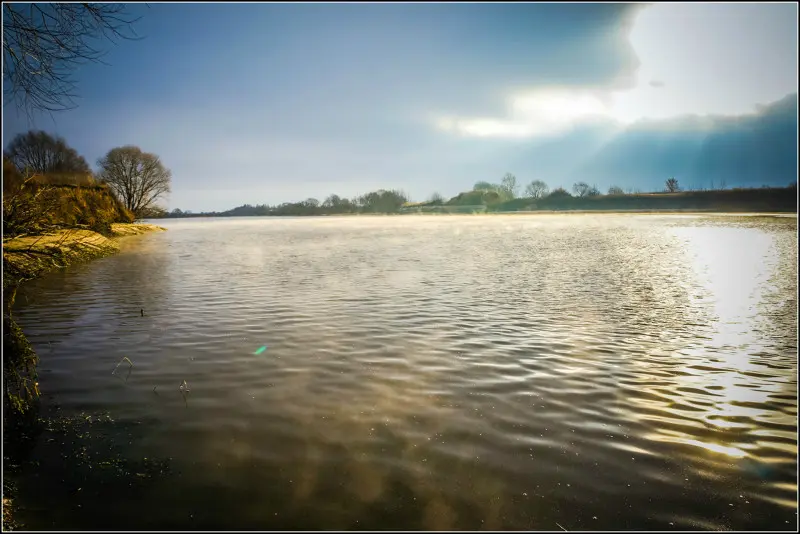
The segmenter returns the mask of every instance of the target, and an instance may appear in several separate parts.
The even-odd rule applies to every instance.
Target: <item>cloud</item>
[[[217,190],[222,179],[236,184],[243,203],[261,195],[262,202],[292,201],[299,183],[324,191],[348,182],[350,190],[363,192],[370,185],[427,189],[459,188],[458,176],[477,168],[494,169],[491,159],[503,148],[492,144],[493,137],[449,137],[431,123],[447,126],[447,118],[454,117],[453,129],[479,133],[493,130],[528,135],[532,121],[567,130],[571,122],[547,111],[566,108],[562,99],[552,97],[545,107],[526,101],[537,87],[556,87],[586,91],[596,87],[627,87],[633,83],[638,61],[626,36],[639,6],[619,4],[276,4],[206,5],[153,4],[136,30],[148,38],[112,47],[106,59],[111,66],[87,65],[76,73],[83,98],[79,110],[57,117],[58,127],[91,162],[114,146],[132,142],[158,154],[173,171],[172,205],[188,209],[222,209],[222,196],[203,193]],[[6,137],[31,126],[3,118]],[[501,118],[511,112],[511,124]],[[46,119],[39,123],[52,130]]]
[[[794,93],[768,105],[760,106],[750,113],[736,116],[715,115],[709,116],[692,115],[663,120],[640,121],[621,131],[582,162],[573,176],[583,176],[607,186],[613,183],[622,186],[638,184],[643,186],[658,187],[665,177],[675,175],[685,186],[708,187],[713,183],[718,185],[725,181],[728,186],[759,186],[763,184],[787,185],[797,174],[797,130],[798,94]]]
[[[469,142],[484,145],[490,143],[495,148],[467,166],[455,166],[456,172],[461,178],[452,185],[463,188],[480,179],[497,180],[507,171],[514,172],[522,184],[540,178],[552,187],[563,186],[569,188],[575,181],[585,181],[605,190],[611,185],[660,191],[666,178],[675,175],[685,187],[710,187],[712,180],[718,187],[724,180],[728,187],[740,186],[785,185],[797,178],[797,93],[774,102],[754,108],[750,113],[734,116],[715,115],[705,116],[688,115],[667,120],[643,120],[627,126],[612,120],[578,124],[570,131],[558,136],[523,139],[473,139]]]
[[[706,5],[660,4],[630,12],[617,36],[629,38],[635,60],[629,60],[628,66],[636,65],[636,69],[624,71],[631,83],[621,85],[608,79],[605,84],[550,85],[540,83],[532,87],[518,87],[506,94],[506,101],[528,103],[527,111],[512,105],[494,115],[472,116],[449,115],[434,122],[438,128],[464,136],[517,138],[561,135],[583,121],[594,121],[605,116],[626,125],[644,119],[662,119],[689,114],[739,114],[749,111],[757,101],[774,100],[797,89],[796,5]],[[681,29],[680,39],[673,38],[676,27]],[[671,80],[669,86],[663,82],[662,75]],[[784,69],[781,64],[793,66]]]
[[[276,203],[329,194],[352,195],[380,187],[399,187],[422,199],[435,190],[452,195],[478,180],[497,180],[508,170],[522,179],[568,180],[595,172],[598,180],[648,180],[689,157],[704,169],[723,158],[721,148],[740,123],[757,102],[773,102],[796,90],[796,5],[682,4],[541,3],[477,4],[369,4],[155,4],[142,12],[144,41],[120,43],[106,58],[112,67],[88,65],[78,71],[82,107],[39,125],[63,135],[91,162],[114,146],[131,143],[158,154],[174,172],[171,206],[194,210],[225,209],[241,203]],[[764,168],[795,150],[765,127],[760,130],[774,145],[762,146]],[[4,137],[9,138],[31,126],[4,114]],[[668,81],[656,90],[649,82]]]
[[[774,101],[797,90],[797,4],[782,3],[760,4],[687,4],[664,3],[652,6],[639,12],[630,34],[630,41],[640,61],[639,80],[666,80],[670,81],[655,92],[649,86],[637,86],[629,90],[614,92],[614,115],[621,121],[630,123],[643,118],[664,119],[688,114],[705,115],[740,115],[749,112],[756,103]]]
[[[512,138],[527,138],[562,134],[582,122],[603,119],[609,116],[608,108],[601,98],[589,91],[562,89],[537,89],[509,98],[509,106],[508,118],[464,118],[442,117],[435,120],[436,127],[447,132],[454,132],[464,136]]]

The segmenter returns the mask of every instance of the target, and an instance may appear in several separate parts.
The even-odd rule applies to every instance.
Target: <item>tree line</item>
[[[595,185],[580,181],[573,184],[570,191],[562,187],[551,189],[544,180],[536,179],[522,186],[514,174],[506,173],[498,182],[478,181],[472,188],[446,200],[440,193],[434,193],[424,202],[412,202],[405,191],[381,189],[349,198],[333,194],[321,201],[315,198],[275,205],[261,204],[247,204],[222,212],[193,212],[174,209],[169,212],[160,205],[170,191],[172,174],[158,156],[131,145],[112,148],[96,162],[96,171],[92,170],[87,161],[61,137],[42,131],[31,130],[13,138],[3,153],[4,167],[4,197],[32,182],[40,187],[59,185],[106,187],[137,219],[148,218],[222,216],[292,216],[383,213],[390,214],[440,206],[481,206],[495,211],[527,209],[537,204],[541,207],[559,205],[572,199],[587,199],[597,197],[620,197],[632,194],[642,194],[640,190],[612,185],[604,195]],[[663,192],[677,193],[682,190],[677,179],[672,177],[664,182]]]
[[[148,216],[154,218],[171,218],[233,216],[292,216],[370,213],[397,213],[418,208],[442,206],[470,206],[507,207],[514,209],[538,201],[545,203],[559,202],[564,199],[606,196],[595,186],[582,181],[574,183],[570,192],[562,187],[551,189],[546,182],[536,179],[521,187],[516,176],[507,172],[498,183],[480,181],[474,184],[473,188],[447,200],[439,192],[435,192],[424,202],[412,202],[406,193],[396,190],[380,190],[350,198],[332,194],[323,201],[311,198],[298,202],[275,205],[262,204],[256,205],[246,204],[223,212],[198,212],[186,211],[176,208],[169,212],[159,208],[149,211]],[[608,188],[607,197],[642,193],[637,189],[630,188],[626,191],[615,185]],[[680,192],[677,179],[671,178],[665,181],[665,192]]]
[[[401,190],[388,190],[381,189],[347,199],[333,193],[321,202],[315,198],[309,198],[300,202],[271,205],[264,204],[256,205],[247,204],[222,212],[204,212],[196,213],[174,209],[170,212],[156,210],[150,215],[155,218],[167,217],[172,218],[220,216],[291,216],[347,214],[366,213],[398,213],[409,201],[409,196]]]

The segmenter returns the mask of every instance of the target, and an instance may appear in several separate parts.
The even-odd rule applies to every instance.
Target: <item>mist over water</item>
[[[40,356],[39,376],[45,411],[66,419],[96,422],[69,443],[45,430],[30,456],[41,465],[20,483],[20,519],[31,529],[544,529],[735,529],[794,530],[797,522],[797,218],[784,216],[566,215],[189,219],[160,221],[169,231],[124,240],[121,254],[66,269],[26,285],[17,296],[16,318]],[[129,467],[115,472],[100,465],[104,454]],[[111,373],[125,355],[134,365]]]

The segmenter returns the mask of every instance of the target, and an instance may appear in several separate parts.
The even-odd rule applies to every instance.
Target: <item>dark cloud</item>
[[[422,53],[401,76],[418,81],[407,92],[414,102],[453,113],[475,115],[479,113],[481,104],[494,103],[490,111],[499,111],[505,104],[503,99],[509,92],[537,86],[625,88],[633,86],[639,62],[628,40],[629,31],[639,6],[618,4],[467,4],[462,6],[462,21],[453,20],[454,15],[440,5],[441,29],[444,33],[441,48]],[[425,64],[428,75],[420,79],[413,71]]]
[[[430,122],[435,116],[500,117],[507,115],[507,96],[543,86],[606,90],[632,87],[640,63],[628,39],[634,19],[644,4],[586,3],[430,4],[366,4],[155,4],[145,11],[141,31],[148,38],[114,47],[107,58],[112,67],[89,64],[76,73],[83,100],[78,111],[59,116],[57,129],[43,121],[39,126],[63,133],[91,162],[114,146],[132,142],[161,155],[174,172],[173,203],[183,209],[226,209],[229,203],[290,201],[307,185],[315,195],[361,191],[377,183],[427,196],[434,189],[453,194],[480,179],[497,180],[508,170],[521,175],[571,177],[580,158],[598,152],[616,131],[611,125],[595,125],[547,142],[460,138],[434,130]],[[222,187],[219,176],[231,176],[232,168],[236,177],[224,185],[241,197],[222,197],[201,192]],[[4,135],[8,138],[30,126],[4,117]],[[615,174],[629,155],[607,164],[608,174]]]
[[[768,105],[762,106],[753,114],[729,117],[723,116],[698,117],[690,116],[662,121],[650,121],[638,123],[617,136],[581,166],[579,173],[605,185],[613,183],[636,185],[643,187],[658,187],[666,176],[677,176],[684,185],[709,187],[712,182],[718,185],[724,180],[728,186],[759,186],[763,184],[785,185],[797,178],[797,132],[798,94],[794,93]]]
[[[510,91],[545,85],[580,87],[625,88],[633,85],[639,62],[627,38],[634,19],[643,6],[631,4],[428,4],[335,5],[317,4],[274,13],[285,22],[282,29],[287,36],[273,43],[282,53],[273,57],[269,68],[283,71],[283,75],[271,84],[272,88],[301,86],[303,91],[293,91],[294,98],[306,100],[306,105],[327,106],[334,95],[340,109],[384,107],[407,110],[432,109],[459,115],[496,115],[506,107],[505,98]],[[313,38],[306,38],[307,28],[314,28]]]

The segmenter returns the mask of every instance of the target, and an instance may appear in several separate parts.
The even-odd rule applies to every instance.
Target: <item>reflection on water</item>
[[[40,382],[47,406],[71,417],[105,412],[116,424],[83,432],[84,441],[43,435],[33,454],[45,464],[21,483],[22,518],[31,528],[334,529],[645,529],[649,528],[792,529],[796,525],[797,465],[797,218],[586,215],[499,217],[376,217],[167,221],[169,232],[128,239],[122,253],[30,283],[18,299],[18,319],[42,357]],[[116,455],[126,468],[109,477],[95,465],[72,467],[56,444]],[[111,372],[124,355],[134,363],[127,381],[115,380]]]

